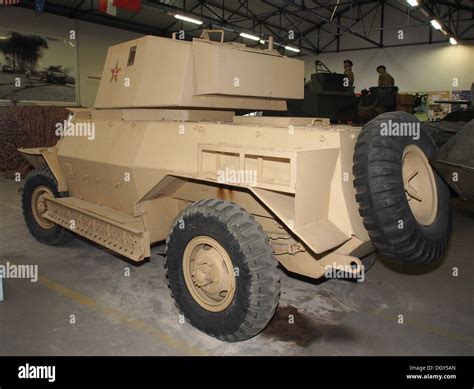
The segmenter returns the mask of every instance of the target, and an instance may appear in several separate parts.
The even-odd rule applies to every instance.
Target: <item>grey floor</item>
[[[39,244],[28,233],[21,214],[19,184],[11,180],[0,179],[0,263],[37,264],[39,269],[39,280],[35,284],[28,280],[4,279],[5,300],[0,303],[0,355],[9,355],[472,355],[474,350],[474,303],[474,211],[472,206],[458,199],[453,201],[454,215],[453,233],[447,252],[438,266],[399,268],[379,260],[370,271],[362,284],[338,280],[315,282],[292,277],[282,272],[282,295],[279,310],[268,328],[260,335],[248,341],[235,344],[222,343],[201,333],[186,323],[182,323],[166,287],[161,246],[153,247],[151,260],[138,267],[98,247],[78,239],[65,247],[55,248]],[[293,315],[295,323],[289,324],[288,315]],[[453,276],[453,267],[458,268],[458,276]],[[130,267],[130,277],[123,275]],[[399,324],[399,315],[403,315],[403,323]]]

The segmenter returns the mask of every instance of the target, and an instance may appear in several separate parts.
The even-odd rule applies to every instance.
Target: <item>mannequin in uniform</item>
[[[383,65],[379,65],[377,68],[377,72],[379,73],[378,86],[381,87],[387,87],[394,86],[394,78],[386,71],[386,67]]]
[[[347,78],[349,82],[348,86],[351,87],[354,85],[354,74],[352,70],[352,68],[353,64],[351,60],[344,60],[343,64],[344,68],[344,74]]]

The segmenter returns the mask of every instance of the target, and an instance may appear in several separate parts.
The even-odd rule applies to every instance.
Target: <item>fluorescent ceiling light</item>
[[[203,22],[199,20],[185,16],[177,14],[175,14],[174,17],[180,20],[186,21],[191,23],[199,25],[203,24]]]
[[[449,40],[450,44],[455,45],[458,43],[456,39],[452,37],[450,37]]]
[[[290,51],[297,52],[297,53],[301,51],[297,48],[296,48],[289,46],[285,46],[285,50],[286,49]]]
[[[261,39],[260,40],[259,42],[262,44],[265,44],[265,40]]]
[[[418,2],[418,0],[407,0],[407,2],[410,6],[415,7],[419,5]]]
[[[245,33],[240,33],[240,36],[244,38],[250,39],[255,41],[259,41],[260,39],[260,37]]]
[[[436,19],[435,21],[434,19],[430,21],[431,24],[434,29],[439,30],[443,27],[441,25]]]

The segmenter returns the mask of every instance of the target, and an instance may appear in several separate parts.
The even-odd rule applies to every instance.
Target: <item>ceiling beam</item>
[[[436,3],[457,8],[459,10],[465,10],[470,12],[474,12],[474,7],[473,7],[459,3],[454,3],[450,1],[439,0],[435,0],[432,2],[436,2]]]
[[[326,31],[333,39],[321,49],[325,49],[336,40],[341,40],[342,35],[349,34],[370,43],[375,47],[383,47],[383,38],[377,42],[369,37],[365,28],[361,31],[352,30],[355,24],[370,14],[376,7],[354,19],[346,14],[353,9],[361,10],[361,4],[379,4],[383,2],[365,1],[355,6],[349,1],[340,1],[333,18],[328,13],[334,10],[334,2],[329,6],[320,1],[309,0],[300,2],[291,0],[259,0],[270,7],[261,13],[256,13],[252,5],[254,0],[240,0],[231,9],[226,1],[218,0],[201,0],[197,3],[192,0],[190,8],[186,9],[186,1],[182,2],[182,7],[155,0],[142,0],[143,7],[156,9],[168,14],[183,13],[199,18],[206,24],[235,31],[238,39],[239,32],[247,32],[255,34],[262,33],[275,36],[275,42],[284,45],[289,44],[298,45],[302,53],[314,54],[321,52],[313,37],[308,36],[312,32],[318,30],[318,42],[321,32],[325,36]],[[95,1],[78,0],[65,5],[58,5],[50,1],[46,2],[44,11],[58,15],[144,34],[168,36],[171,28],[179,22],[174,20],[165,29],[147,24],[136,23],[125,19],[121,12],[120,17],[114,17],[89,7],[89,3],[97,5]],[[434,17],[438,16],[446,28],[459,33],[458,37],[464,40],[463,35],[470,31],[471,26],[461,32],[457,30],[460,9],[474,13],[474,8],[464,4],[457,0],[432,0],[434,1],[419,1]],[[409,13],[410,17],[427,26],[432,33],[428,18],[414,15],[416,9]],[[385,5],[405,15],[408,12],[401,9],[401,4],[397,2],[385,1]],[[35,0],[23,0],[19,6],[23,8],[34,9]],[[289,30],[295,30],[295,40],[289,41],[288,35]],[[304,31],[300,30],[303,23],[312,25]],[[280,23],[268,20],[280,16]],[[252,26],[242,26],[247,20],[251,22]],[[332,28],[328,29],[329,25],[338,29],[337,34]],[[455,8],[458,12],[457,20],[454,12]],[[381,36],[383,36],[383,28],[381,28]],[[316,18],[323,20],[318,23]],[[350,18],[351,24],[346,24]]]
[[[171,5],[151,0],[146,3],[146,5],[153,8],[160,9],[171,14],[180,12],[198,18],[204,22],[233,30],[237,32],[243,32],[256,33],[248,28],[240,26],[236,24],[228,22],[205,15],[203,15]],[[261,23],[265,28],[272,33],[273,36],[277,38],[276,42],[285,45],[285,38],[278,31],[281,27],[268,23]],[[309,53],[314,54],[315,50],[311,47],[302,44],[301,50],[304,50]],[[238,16],[245,16],[240,13],[236,13]],[[232,10],[226,9],[227,12],[232,12]],[[258,19],[255,23],[259,24]],[[211,3],[209,3],[212,5],[217,6]]]
[[[372,40],[363,36],[363,35],[356,33],[351,30],[360,20],[367,16],[380,6],[376,4],[376,6],[372,8],[358,19],[353,22],[350,27],[342,27],[348,32],[358,37],[371,43],[376,47],[381,47],[380,43]],[[322,53],[323,52],[325,48],[329,47],[333,42],[337,40],[337,36],[334,38],[328,43],[320,49]]]
[[[79,12],[79,10],[71,16],[71,8],[65,6],[53,4],[49,2],[45,2],[44,11],[45,12],[65,17],[103,25],[110,27],[117,28],[141,34],[150,35],[165,36],[165,32],[159,28],[134,22],[130,22],[105,14],[92,12]],[[35,6],[35,0],[24,0],[15,7],[18,7],[33,10]]]
[[[323,26],[329,23],[333,24],[330,19],[326,19],[321,22],[314,25],[314,26],[307,30],[302,33],[306,35],[320,28],[323,29]],[[342,16],[349,11],[351,11],[353,7],[353,2],[349,2],[349,6],[341,10],[334,13],[333,19],[338,18],[336,17]],[[366,2],[362,4],[365,4],[374,2],[376,1],[372,1],[370,2]]]

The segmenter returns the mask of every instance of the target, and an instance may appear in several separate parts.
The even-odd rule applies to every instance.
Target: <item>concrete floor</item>
[[[234,344],[223,343],[205,335],[186,323],[182,324],[166,286],[161,246],[153,247],[151,260],[139,266],[133,264],[79,238],[65,247],[49,247],[36,242],[27,231],[21,214],[19,184],[11,180],[0,179],[0,263],[38,264],[40,278],[35,284],[28,280],[4,279],[5,301],[0,302],[0,355],[313,355],[472,355],[474,350],[473,260],[474,246],[474,211],[472,206],[458,199],[454,201],[454,229],[448,250],[438,266],[422,267],[408,267],[389,265],[379,259],[366,276],[365,282],[359,283],[337,280],[318,282],[290,277],[282,271],[282,297],[276,317],[264,332],[251,340]],[[294,324],[288,324],[288,314],[295,316]],[[453,277],[453,267],[459,267],[459,276]],[[131,272],[129,278],[123,275],[128,266]],[[404,324],[397,323],[400,313],[404,318]],[[70,323],[71,315],[75,315],[75,324]]]

